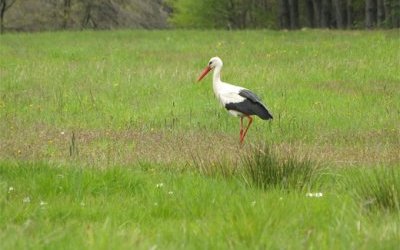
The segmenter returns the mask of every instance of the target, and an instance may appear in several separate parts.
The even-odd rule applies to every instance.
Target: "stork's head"
[[[222,60],[218,57],[213,57],[209,60],[208,64],[201,74],[198,79],[198,81],[202,80],[210,71],[216,68],[220,68],[224,65],[223,64]]]

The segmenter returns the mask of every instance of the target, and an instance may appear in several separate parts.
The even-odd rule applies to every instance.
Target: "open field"
[[[292,32],[250,31],[147,31],[69,32],[26,34],[8,34],[0,36],[0,242],[2,249],[29,248],[80,248],[99,249],[139,247],[143,249],[232,248],[278,248],[357,249],[396,248],[400,233],[400,37],[398,31],[307,31]],[[239,120],[231,117],[219,106],[212,93],[210,76],[197,85],[195,79],[211,57],[217,55],[224,60],[222,79],[249,88],[260,95],[274,115],[272,123],[256,119],[250,130],[243,147],[239,147]],[[245,159],[254,159],[264,143],[277,156],[276,165],[290,163],[289,156],[295,156],[294,165],[302,167],[302,159],[319,169],[312,179],[305,179],[303,187],[259,186],[253,182]],[[254,163],[255,169],[264,169],[269,158],[262,163]],[[323,197],[306,197],[310,193],[323,193]],[[274,175],[277,182],[285,181],[278,175]]]
[[[209,148],[209,140],[215,147],[205,152],[215,158],[230,157],[229,152],[237,147],[239,120],[230,117],[217,104],[211,89],[211,79],[207,78],[200,84],[195,84],[196,78],[211,56],[218,55],[224,60],[223,79],[251,88],[263,98],[276,118],[271,124],[257,120],[249,134],[248,142],[269,141],[284,147],[304,148],[316,157],[339,165],[398,162],[400,93],[399,37],[397,32],[341,32],[313,31],[288,33],[260,31],[228,32],[167,31],[153,32],[140,31],[132,32],[113,32],[55,33],[7,35],[1,37],[1,96],[0,105],[2,146],[0,156],[4,158],[32,160],[47,159],[58,162],[68,161],[72,133],[74,131],[81,161],[104,166],[105,162],[126,164],[136,160],[170,159],[187,161],[185,147],[200,154]]]

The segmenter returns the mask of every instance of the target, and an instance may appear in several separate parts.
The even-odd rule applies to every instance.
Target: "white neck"
[[[217,66],[214,68],[213,77],[213,90],[215,95],[219,98],[219,93],[218,95],[219,89],[222,83],[220,78],[220,74],[222,66]]]
[[[213,73],[213,83],[216,84],[214,83],[219,82],[221,81],[220,78],[221,66],[216,66]]]

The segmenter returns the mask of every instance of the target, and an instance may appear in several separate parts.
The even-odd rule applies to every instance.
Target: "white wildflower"
[[[314,197],[319,198],[323,196],[323,193],[322,192],[318,192],[316,193],[308,193],[307,192],[306,197]]]
[[[14,187],[10,186],[8,190],[8,193],[12,193],[10,192],[14,191]]]
[[[175,193],[173,191],[169,191],[168,193],[169,195],[173,195]]]
[[[158,183],[157,185],[156,183],[156,188],[160,188],[164,186],[164,183]]]
[[[47,202],[41,201],[40,202],[40,206],[44,206],[48,204]]]
[[[25,197],[23,200],[24,203],[30,203],[31,201],[30,197]]]
[[[64,135],[66,133],[63,131],[59,134]]]

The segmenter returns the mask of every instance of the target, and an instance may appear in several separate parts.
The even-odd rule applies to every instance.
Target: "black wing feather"
[[[249,115],[256,115],[265,120],[272,119],[274,118],[262,102],[260,98],[255,94],[249,90],[245,89],[244,89],[239,92],[239,95],[245,98],[246,98],[243,102],[237,103],[227,103],[225,106],[226,109],[231,110],[236,110],[242,113]]]
[[[249,90],[245,89],[244,89],[239,92],[239,95],[252,101],[253,102],[262,104],[262,100],[255,94]]]

